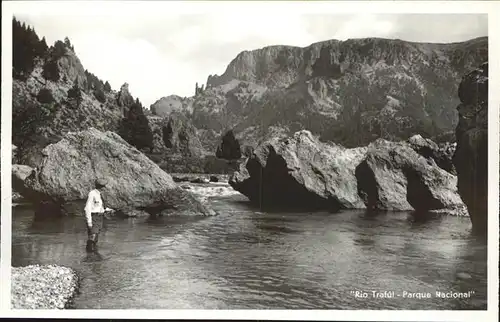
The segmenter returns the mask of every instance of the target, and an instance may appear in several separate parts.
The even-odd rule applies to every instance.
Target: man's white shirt
[[[104,209],[103,202],[102,200],[100,191],[96,189],[94,189],[89,192],[85,208],[85,212],[87,221],[90,227],[92,225],[92,221],[91,214],[94,213],[103,213],[106,211],[112,210],[108,208]]]

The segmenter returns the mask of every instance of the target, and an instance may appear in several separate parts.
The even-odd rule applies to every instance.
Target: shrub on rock
[[[54,102],[54,98],[52,93],[50,89],[46,88],[41,88],[37,96],[38,103],[39,102],[43,104],[50,104]]]

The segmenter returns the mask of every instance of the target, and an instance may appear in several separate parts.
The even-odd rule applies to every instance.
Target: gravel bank
[[[13,267],[11,279],[12,283],[11,298],[11,309],[61,309],[68,308],[74,295],[76,294],[78,286],[78,277],[75,271],[69,268],[53,265],[32,265],[23,267]]]

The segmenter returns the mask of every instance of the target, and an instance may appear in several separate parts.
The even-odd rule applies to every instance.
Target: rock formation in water
[[[453,141],[453,132],[458,120],[456,92],[461,76],[488,57],[488,39],[484,37],[458,43],[442,44],[417,43],[375,38],[325,41],[302,48],[286,46],[272,46],[240,53],[228,66],[223,75],[210,75],[205,90],[195,96],[187,98],[169,96],[159,100],[151,106],[155,114],[162,115],[176,109],[190,117],[198,131],[215,131],[218,137],[224,134],[225,129],[231,128],[242,145],[258,146],[271,130],[290,135],[305,128],[316,135],[347,147],[364,146],[378,138],[394,141],[405,140],[416,134],[446,141]]]
[[[291,137],[274,138],[258,147],[251,156],[230,179],[231,186],[245,195],[253,202],[263,207],[291,207],[297,209],[350,209],[407,210],[426,211],[444,209],[461,212],[463,204],[457,192],[456,177],[438,166],[432,156],[423,156],[412,148],[412,142],[418,141],[420,137],[414,137],[405,142],[391,142],[379,139],[367,146],[348,149],[336,144],[321,142],[308,131],[299,131]],[[431,140],[428,146],[435,146]]]
[[[427,158],[431,158],[435,161],[438,166],[446,171],[456,175],[456,172],[453,163],[452,159],[456,148],[456,143],[451,143],[447,142],[438,145],[431,140],[423,138],[421,135],[416,135],[409,138],[408,142],[415,151],[422,156]]]
[[[320,142],[308,131],[301,131],[289,138],[275,138],[258,147],[246,163],[241,165],[242,171],[232,176],[230,183],[232,187],[247,196],[251,200],[264,207],[285,206],[296,209],[315,208],[320,209],[363,208],[363,203],[357,192],[355,173],[355,166],[360,163],[367,148],[346,149],[334,144],[330,145]]]
[[[12,202],[18,202],[23,201],[24,197],[15,189],[20,187],[23,192],[24,183],[27,177],[31,175],[34,169],[28,166],[16,164],[12,164],[12,188],[13,186],[12,193]]]
[[[24,196],[34,201],[40,211],[50,209],[70,212],[71,207],[77,202],[86,199],[89,191],[93,189],[96,178],[106,179],[108,183],[102,194],[107,207],[114,209],[121,213],[137,210],[145,211],[152,215],[185,215],[204,216],[215,214],[193,196],[176,185],[170,176],[144,155],[113,132],[101,132],[92,128],[85,131],[68,133],[59,143],[48,145],[43,151],[44,158],[40,167],[24,181],[24,185],[18,189]]]
[[[12,167],[12,182],[13,186],[23,186],[26,179],[29,175],[31,175],[34,170],[34,169],[30,167],[25,165],[13,164]]]
[[[414,148],[413,142],[417,138],[413,137],[407,142],[392,142],[379,139],[369,145],[363,160],[356,168],[356,174],[359,194],[363,197],[366,206],[370,209],[393,210],[414,210],[424,212],[431,210],[447,209],[461,211],[463,210],[463,203],[457,192],[457,180],[455,176],[438,166],[435,159],[421,155]],[[429,145],[433,146],[432,140]]]
[[[487,236],[488,198],[488,63],[486,62],[477,69],[465,75],[459,87],[458,94],[461,102],[457,108],[459,115],[459,122],[456,130],[457,146],[453,159],[458,175],[458,190],[468,209],[473,229],[476,233]]]

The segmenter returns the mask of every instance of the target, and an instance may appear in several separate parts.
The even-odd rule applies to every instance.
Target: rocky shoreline
[[[13,267],[11,278],[12,283],[11,292],[11,309],[62,309],[71,308],[73,299],[77,293],[79,288],[79,277],[73,269],[56,265],[32,265],[23,267]]]

